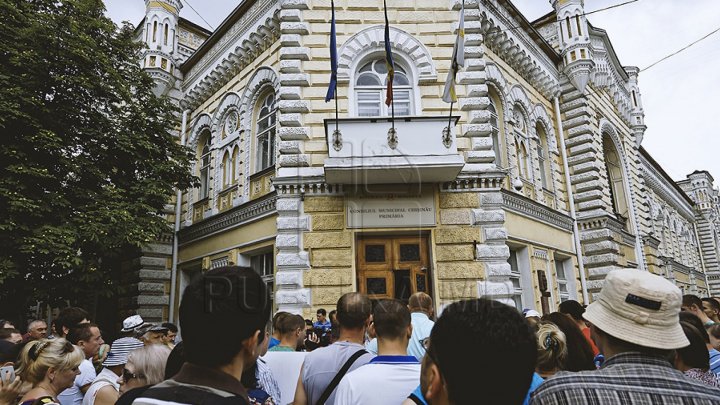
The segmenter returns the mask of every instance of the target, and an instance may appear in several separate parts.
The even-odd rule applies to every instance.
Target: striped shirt
[[[720,374],[720,351],[717,350],[713,348],[709,350],[709,358],[710,368],[714,374]]]
[[[616,355],[606,360],[602,367],[596,371],[585,371],[574,373],[562,372],[545,381],[532,395],[531,404],[554,405],[612,404],[685,405],[703,405],[720,404],[720,389],[713,388],[685,376],[679,371],[674,369],[669,362],[661,358],[648,356],[637,352],[629,352]]]

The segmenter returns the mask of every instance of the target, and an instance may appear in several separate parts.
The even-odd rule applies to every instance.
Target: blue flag
[[[325,103],[336,97],[337,79],[337,71],[338,67],[337,58],[336,35],[334,1],[331,1],[332,13],[331,27],[330,40],[330,48],[331,70],[331,77],[327,93],[325,99]]]
[[[390,106],[393,101],[393,91],[394,69],[394,63],[392,55],[390,39],[390,29],[387,11],[386,1],[384,0],[385,28],[384,37],[386,58],[387,76],[387,86],[386,99],[385,104]]]

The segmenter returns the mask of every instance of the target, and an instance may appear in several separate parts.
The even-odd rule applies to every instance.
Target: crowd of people
[[[404,404],[707,404],[720,404],[720,300],[686,295],[666,279],[637,269],[610,271],[601,290],[588,307],[571,300],[559,304],[559,311],[542,315],[531,308],[521,312],[501,301],[482,298],[449,303],[437,317],[432,299],[426,293],[415,293],[406,303],[393,299],[371,300],[362,293],[345,293],[331,312],[319,308],[314,321],[286,311],[272,315],[269,292],[256,272],[246,267],[229,266],[206,272],[184,290],[179,313],[180,333],[174,324],[149,324],[136,314],[125,319],[118,339],[107,346],[100,329],[80,307],[63,309],[49,327],[44,321],[31,321],[24,336],[10,322],[0,321],[0,375],[0,405],[68,404],[133,404],[137,405],[186,404]],[[287,352],[305,352],[293,393],[283,392],[268,362],[270,351],[275,358]]]

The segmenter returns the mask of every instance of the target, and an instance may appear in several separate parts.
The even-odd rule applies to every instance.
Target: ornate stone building
[[[405,299],[416,290],[431,293],[439,308],[454,300],[488,295],[523,308],[553,311],[563,299],[591,300],[610,269],[632,268],[664,274],[689,291],[707,292],[705,269],[717,268],[717,194],[707,173],[680,189],[640,146],[646,130],[637,68],[620,65],[607,32],[588,23],[582,0],[555,0],[553,12],[531,23],[507,0],[465,0],[465,66],[458,75],[458,106],[449,120],[449,105],[441,100],[461,10],[461,0],[389,0],[390,44],[395,61],[394,122],[384,101],[386,86],[383,1],[336,1],[339,117],[336,121],[334,103],[324,102],[330,76],[329,43],[331,11],[329,0],[244,0],[208,38],[197,26],[183,34],[179,0],[147,0],[148,17],[138,28],[138,38],[149,44],[142,63],[157,77],[159,93],[174,97],[185,112],[179,125],[180,139],[198,154],[194,169],[201,186],[183,193],[177,208],[177,253],[165,268],[165,297],[176,306],[185,283],[204,270],[231,263],[253,266],[273,288],[275,308],[312,316],[318,307],[333,307],[341,293],[360,290],[374,298],[391,297]],[[398,138],[388,137],[388,129],[395,128]],[[698,196],[715,199],[704,206]]]

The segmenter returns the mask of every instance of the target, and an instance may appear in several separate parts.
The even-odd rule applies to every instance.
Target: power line
[[[185,3],[202,19],[213,32],[215,29],[197,10],[190,4],[189,0],[185,0]]]
[[[678,54],[698,43],[716,33],[720,30],[720,26],[714,30],[701,38],[672,53],[662,58],[648,66],[640,70],[640,72],[645,71],[669,58]]]
[[[619,7],[627,5],[638,1],[640,0],[630,0],[625,2],[613,5],[584,13],[578,14],[578,16],[585,16],[600,12]],[[520,26],[511,27],[504,29],[491,32],[496,33],[512,30],[524,28]],[[556,21],[553,23],[559,23],[562,21]]]

